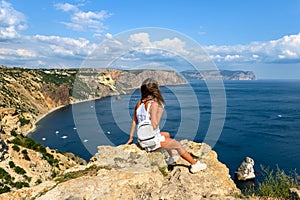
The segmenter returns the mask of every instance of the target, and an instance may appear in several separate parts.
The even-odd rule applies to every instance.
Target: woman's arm
[[[151,123],[154,129],[158,128],[162,114],[163,110],[160,107],[156,101],[154,101],[151,105],[150,109]]]
[[[136,106],[134,110],[134,117],[133,117],[131,126],[129,139],[126,144],[131,144],[133,141],[134,134],[136,127],[137,121],[136,110],[138,106],[140,103],[139,101],[136,105]]]
[[[136,121],[133,117],[131,128],[130,131],[130,135],[129,139],[126,144],[131,144],[133,141],[134,134],[136,126]]]

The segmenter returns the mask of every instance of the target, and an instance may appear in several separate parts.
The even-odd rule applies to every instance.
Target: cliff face
[[[161,78],[165,76],[161,84],[176,84],[185,83],[183,79],[173,72],[158,72],[147,70],[134,72],[134,73],[111,69],[100,69],[95,71],[90,69],[76,70],[72,69],[66,70],[59,70],[55,69],[51,70],[37,69],[33,70],[29,69],[11,68],[0,66],[0,193],[4,193],[25,187],[32,187],[43,182],[51,180],[70,167],[85,165],[86,162],[72,154],[68,154],[49,149],[37,144],[31,139],[23,136],[29,131],[32,130],[37,119],[50,111],[50,110],[73,102],[112,95],[117,95],[125,93],[139,86],[142,80],[147,77]]]
[[[174,169],[168,171],[164,156],[161,152],[147,153],[139,149],[134,145],[125,145],[117,147],[101,147],[90,163],[86,165],[85,161],[71,154],[67,154],[46,148],[36,143],[31,139],[24,136],[26,132],[34,127],[34,123],[38,118],[52,109],[73,102],[112,95],[124,94],[139,87],[144,79],[151,77],[159,81],[159,85],[166,85],[187,83],[184,79],[175,72],[146,70],[124,71],[113,69],[100,69],[95,71],[90,69],[74,70],[35,70],[0,67],[0,192],[5,194],[0,195],[0,199],[125,199],[201,199],[205,198],[212,199],[230,199],[240,193],[229,176],[229,172],[225,165],[218,161],[216,153],[206,145],[185,141],[181,142],[189,152],[208,164],[208,169],[197,174],[190,174],[186,161],[180,159]],[[206,154],[198,154],[201,146],[205,146]]]
[[[74,85],[72,95],[73,101],[83,100],[95,98],[99,98],[107,96],[125,94],[129,92],[134,89],[139,88],[142,83],[146,78],[153,78],[159,82],[159,85],[169,85],[182,84],[186,83],[185,79],[175,72],[173,71],[166,71],[144,70],[138,70],[126,71],[114,69],[99,69],[95,70],[87,69],[81,69],[78,73]]]
[[[144,79],[152,77],[158,80],[161,85],[174,84],[180,84],[185,83],[185,80],[175,72],[146,70],[128,71],[124,71],[113,69],[99,69],[95,70],[89,69],[76,69],[54,70],[34,69],[7,68],[2,66],[0,69],[0,130],[4,128],[6,133],[12,130],[19,132],[25,133],[34,128],[34,124],[37,119],[47,113],[52,109],[82,100],[105,97],[106,96],[124,94],[133,89],[138,88]],[[18,118],[22,122],[18,124]],[[9,112],[5,109],[12,109]]]
[[[63,176],[57,178],[56,180],[61,182],[56,185],[51,181],[37,187],[16,192],[4,194],[0,196],[1,198],[6,199],[18,197],[29,198],[35,196],[39,199],[55,200],[60,199],[108,199],[113,200],[120,199],[153,200],[164,199],[168,200],[179,199],[237,199],[240,192],[230,178],[228,168],[217,160],[217,154],[213,151],[211,151],[209,146],[205,144],[196,143],[185,140],[181,142],[186,149],[203,162],[207,164],[208,168],[196,174],[189,173],[189,164],[180,158],[174,166],[169,166],[169,170],[165,161],[166,157],[165,152],[156,152],[148,153],[140,149],[135,145],[123,145],[115,147],[109,146],[102,146],[98,147],[98,151],[87,166],[77,167],[66,170]],[[199,153],[200,148],[207,152],[204,154]],[[39,191],[45,191],[39,195]]]
[[[203,71],[186,71],[182,72],[183,76],[187,78],[188,79],[207,80],[256,80],[255,74],[253,72],[249,71],[236,71],[222,70],[218,71],[214,70],[205,70]]]

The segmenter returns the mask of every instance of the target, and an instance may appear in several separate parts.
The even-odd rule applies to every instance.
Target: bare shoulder
[[[155,107],[159,105],[157,101],[153,101],[151,105],[152,108],[152,106]]]

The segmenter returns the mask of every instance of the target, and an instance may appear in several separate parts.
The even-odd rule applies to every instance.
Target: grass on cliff
[[[57,181],[59,183],[65,182],[69,180],[77,178],[83,176],[91,176],[96,175],[98,170],[103,169],[111,170],[110,169],[109,167],[105,167],[93,165],[89,167],[83,170],[82,170],[71,172],[64,174],[61,175],[57,178],[54,180]]]
[[[19,134],[10,142],[16,145],[22,146],[26,148],[31,149],[38,152],[42,153],[44,159],[47,160],[50,165],[58,167],[59,161],[56,159],[55,159],[53,155],[49,153],[47,153],[46,148],[39,143],[37,143],[31,138]],[[30,159],[25,151],[22,151],[23,155],[26,160],[30,160]],[[15,146],[14,149],[17,149]]]
[[[289,198],[289,189],[292,188],[300,188],[300,178],[295,169],[289,172],[289,174],[286,174],[284,170],[281,169],[277,166],[276,172],[268,167],[261,165],[261,169],[263,174],[263,179],[255,188],[254,186],[243,191],[244,195],[249,196],[271,197],[287,199]]]
[[[29,183],[27,182],[18,181],[14,182],[14,180],[15,178],[11,176],[8,172],[4,171],[6,170],[0,167],[0,194],[8,192],[10,192],[12,187],[13,188],[19,189],[23,187],[29,187]],[[20,166],[19,169],[21,169]],[[31,182],[28,180],[27,180],[27,181]]]

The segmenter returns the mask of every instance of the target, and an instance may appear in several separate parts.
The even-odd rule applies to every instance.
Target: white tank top
[[[153,101],[151,101],[148,103],[148,107],[146,111],[145,107],[145,103],[141,103],[137,109],[136,112],[136,114],[138,122],[139,123],[147,119],[150,120],[151,120],[150,113],[150,107]]]

